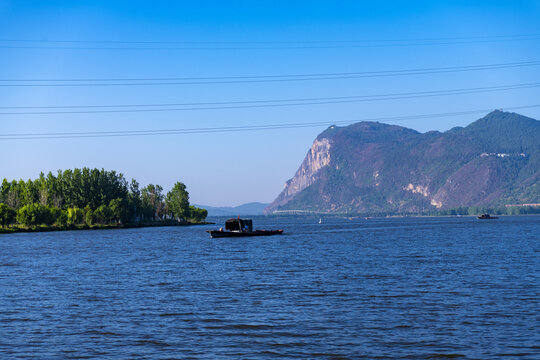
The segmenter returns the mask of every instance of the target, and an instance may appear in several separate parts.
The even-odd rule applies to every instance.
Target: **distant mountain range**
[[[362,122],[344,127],[331,126],[318,136],[293,178],[287,181],[281,194],[265,209],[265,213],[296,210],[335,213],[389,212],[414,212],[472,206],[502,206],[508,204],[540,203],[540,122],[514,113],[494,111],[464,128],[458,127],[442,133],[437,131],[422,133],[399,126],[372,122]]]
[[[203,205],[197,205],[195,206],[203,208],[208,211],[208,216],[237,216],[258,215],[262,215],[264,209],[270,204],[266,203],[253,202],[244,204],[234,207],[215,207]]]

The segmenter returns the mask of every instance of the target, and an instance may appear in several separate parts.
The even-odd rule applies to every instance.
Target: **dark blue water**
[[[123,358],[272,359],[276,358],[343,359],[447,358],[492,359],[501,358],[540,359],[539,301],[540,251],[540,217],[505,217],[498,220],[483,221],[470,218],[408,219],[324,219],[320,226],[317,219],[256,219],[256,228],[285,228],[287,234],[282,236],[234,239],[210,239],[204,230],[218,226],[180,227],[0,235],[0,358]]]

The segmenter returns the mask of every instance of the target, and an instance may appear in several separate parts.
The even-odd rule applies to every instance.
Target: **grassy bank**
[[[26,227],[27,226],[17,225],[4,228],[0,227],[0,234],[24,233],[33,232],[42,232],[63,231],[86,230],[122,229],[133,228],[158,227],[173,226],[187,226],[215,224],[211,222],[188,222],[166,221],[162,221],[160,222],[151,222],[128,224],[103,224],[85,225],[87,224],[61,226],[53,225],[49,226],[45,225],[41,225]]]

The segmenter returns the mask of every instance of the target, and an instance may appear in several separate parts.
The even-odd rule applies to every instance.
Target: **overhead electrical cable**
[[[512,39],[523,39],[540,37],[540,34],[515,34],[513,35],[487,35],[465,36],[441,37],[408,38],[388,39],[365,39],[347,40],[343,39],[331,40],[291,40],[281,41],[277,40],[273,41],[215,41],[174,41],[160,40],[156,41],[146,40],[79,40],[57,39],[0,39],[0,42],[11,42],[18,43],[22,42],[29,43],[92,43],[119,44],[285,44],[340,43],[362,43],[385,42],[400,42],[423,41],[436,41],[459,40]]]
[[[105,78],[55,79],[0,79],[0,87],[84,87],[107,86],[139,86],[213,84],[242,83],[281,82],[346,79],[403,76],[444,73],[464,72],[527,67],[540,65],[540,61],[515,62],[492,64],[445,67],[425,68],[393,70],[329,73],[305,74],[266,75],[256,76],[228,76],[206,77],[173,77],[139,78]]]
[[[128,41],[86,40],[46,40],[2,39],[0,43],[17,44],[22,45],[0,45],[0,48],[7,49],[82,50],[256,50],[319,49],[357,48],[380,47],[396,47],[419,46],[446,45],[473,44],[504,42],[529,41],[540,40],[540,34],[531,34],[527,35],[458,37],[402,39],[338,40],[283,41],[190,41]]]
[[[295,128],[312,127],[354,123],[364,121],[374,121],[397,122],[418,119],[424,119],[448,117],[484,113],[494,110],[492,109],[481,109],[456,112],[411,115],[387,117],[379,117],[337,121],[332,121],[301,123],[290,123],[242,126],[217,127],[197,128],[171,129],[145,130],[98,131],[82,132],[60,132],[0,134],[0,140],[20,140],[43,139],[90,138],[120,137],[133,136],[170,135],[206,133],[232,132],[264,130],[271,130]],[[514,110],[540,107],[540,103],[535,105],[529,105],[508,107],[504,110]]]
[[[487,87],[480,87],[460,89],[443,90],[367,95],[363,95],[332,97],[322,97],[287,99],[260,100],[238,101],[208,102],[177,103],[161,104],[135,104],[113,105],[84,105],[33,107],[31,108],[52,109],[81,109],[83,110],[51,111],[1,111],[0,115],[34,115],[57,114],[84,114],[107,113],[128,113],[151,112],[182,111],[207,110],[215,110],[249,108],[297,106],[376,101],[398,100],[407,99],[469,94],[523,89],[540,87],[540,82]],[[17,109],[24,109],[22,106]],[[7,107],[13,109],[15,107]]]

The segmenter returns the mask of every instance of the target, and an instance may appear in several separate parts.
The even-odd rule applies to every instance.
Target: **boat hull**
[[[487,214],[482,215],[476,217],[479,219],[484,220],[494,219],[498,219],[499,218],[495,216],[491,216]]]
[[[279,235],[283,233],[283,230],[257,230],[249,232],[226,231],[212,230],[206,230],[210,235],[211,238],[215,238],[238,237],[243,237],[264,236]]]

